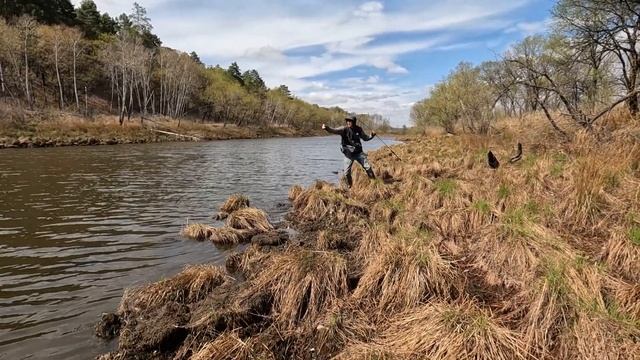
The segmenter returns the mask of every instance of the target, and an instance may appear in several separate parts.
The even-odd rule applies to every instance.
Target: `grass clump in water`
[[[233,194],[227,199],[220,209],[221,212],[230,214],[236,211],[244,208],[248,208],[250,206],[250,202],[248,197],[242,194]]]
[[[195,223],[186,225],[181,231],[181,234],[186,237],[199,241],[203,241],[209,238],[214,230],[214,228],[210,226],[203,224]]]
[[[120,305],[120,313],[132,309],[144,309],[150,307],[158,307],[170,301],[189,304],[202,300],[208,294],[215,288],[223,283],[227,278],[226,272],[223,268],[212,265],[194,265],[186,267],[183,271],[172,277],[143,287],[130,289],[126,290]]]
[[[230,214],[226,223],[229,227],[240,230],[253,230],[263,232],[275,229],[270,221],[266,213],[262,210],[254,208],[242,208]]]

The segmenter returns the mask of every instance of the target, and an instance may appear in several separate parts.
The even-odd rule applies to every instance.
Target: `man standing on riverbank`
[[[376,133],[372,132],[370,137],[365,133],[361,127],[357,126],[357,120],[355,116],[345,118],[346,125],[335,129],[322,124],[322,128],[328,132],[334,134],[341,135],[341,150],[345,157],[344,166],[345,180],[349,188],[352,186],[352,175],[351,173],[353,162],[357,161],[365,170],[370,179],[375,179],[375,175],[372,168],[367,159],[367,154],[363,152],[361,140],[369,141],[375,137]]]

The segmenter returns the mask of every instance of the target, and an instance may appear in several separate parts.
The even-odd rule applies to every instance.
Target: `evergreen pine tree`
[[[228,75],[229,75],[235,79],[242,85],[244,85],[244,82],[242,74],[240,68],[236,62],[233,62],[226,71]]]
[[[80,27],[84,33],[86,37],[93,39],[97,38],[102,31],[102,23],[103,25],[102,17],[99,12],[95,3],[93,0],[83,0],[79,7],[76,10],[76,17]]]

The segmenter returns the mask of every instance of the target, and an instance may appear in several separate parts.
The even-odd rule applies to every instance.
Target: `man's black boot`
[[[344,176],[345,183],[347,184],[348,188],[351,188],[353,182],[351,174],[348,174]]]
[[[372,169],[368,169],[370,170],[366,170],[366,172],[369,178],[371,179],[375,179],[376,177]]]

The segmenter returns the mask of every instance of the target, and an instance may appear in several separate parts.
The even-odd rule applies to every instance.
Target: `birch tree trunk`
[[[27,103],[28,103],[31,109],[33,109],[33,105],[31,99],[29,87],[29,74],[28,51],[28,30],[25,30],[24,39],[24,48],[25,70],[25,91]]]
[[[72,67],[73,75],[73,82],[74,92],[76,104],[76,110],[78,111],[80,110],[79,103],[79,97],[77,87],[77,58],[78,54],[77,49],[78,40],[74,38],[73,45],[73,63]]]
[[[56,38],[54,41],[55,41],[54,46],[54,60],[57,82],[58,82],[59,94],[59,109],[63,109],[64,105],[64,101],[62,84],[60,75],[59,66],[59,49],[60,45],[59,43],[59,39]]]
[[[1,61],[0,63],[0,89],[3,95],[4,95],[6,91],[4,78],[3,67]]]

